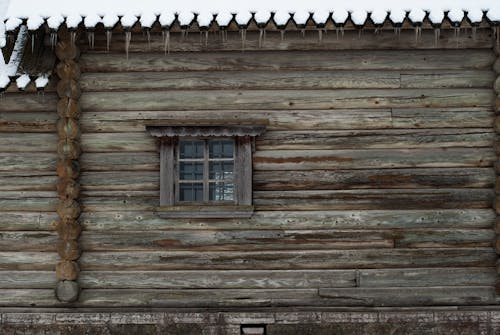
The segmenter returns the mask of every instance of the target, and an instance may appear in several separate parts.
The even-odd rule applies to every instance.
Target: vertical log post
[[[57,187],[59,199],[57,210],[58,215],[57,230],[59,237],[57,245],[57,251],[61,259],[56,265],[56,274],[58,281],[55,292],[58,300],[64,302],[72,302],[78,299],[80,289],[77,280],[79,272],[77,261],[81,253],[78,240],[81,229],[78,219],[81,211],[78,201],[80,186],[78,182],[79,170],[79,157],[81,152],[79,140],[80,134],[79,117],[80,113],[79,98],[81,93],[79,84],[80,70],[77,60],[79,55],[79,51],[75,44],[75,37],[62,25],[58,32],[59,38],[55,51],[59,62],[56,67],[56,72],[59,78],[57,86],[57,92],[60,99],[57,106],[57,111],[59,118],[57,122],[57,131],[59,140],[57,149],[58,153],[58,183]]]
[[[498,136],[496,140],[497,154],[497,159],[495,167],[497,173],[495,186],[496,196],[495,203],[497,216],[496,229],[497,234],[495,243],[496,249],[497,254],[500,254],[500,186],[500,146],[498,146],[499,140]],[[494,49],[497,58],[494,64],[494,70],[497,76],[494,82],[494,88],[496,95],[495,104],[496,120],[495,124],[497,134],[500,134],[500,45],[497,43]],[[496,290],[500,295],[500,280],[497,280],[496,286]],[[497,263],[497,275],[500,275],[500,259]]]

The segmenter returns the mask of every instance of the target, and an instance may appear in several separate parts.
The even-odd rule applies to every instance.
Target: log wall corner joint
[[[81,211],[78,199],[80,192],[80,186],[78,182],[79,170],[79,157],[81,153],[79,140],[80,136],[79,116],[80,112],[79,100],[81,92],[79,83],[80,71],[78,63],[79,51],[75,43],[75,32],[69,32],[65,27],[61,27],[58,32],[59,38],[55,51],[57,57],[59,61],[56,67],[56,72],[59,78],[57,89],[59,100],[57,106],[58,119],[57,123],[58,143],[57,149],[58,155],[58,163],[57,167],[58,179],[57,189],[59,198],[59,202],[57,207],[58,221],[56,225],[59,238],[57,244],[57,251],[61,259],[56,265],[56,276],[58,281],[55,290],[56,298],[62,302],[73,302],[78,300],[80,289],[78,282],[79,267],[77,261],[81,253],[78,239],[82,228],[78,220]]]

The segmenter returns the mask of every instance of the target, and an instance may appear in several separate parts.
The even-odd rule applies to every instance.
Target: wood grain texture
[[[141,110],[182,110],[203,109],[216,110],[239,109],[257,110],[262,109],[324,109],[347,108],[392,108],[425,107],[464,107],[491,106],[495,98],[494,92],[490,89],[418,89],[382,90],[378,89],[366,90],[302,90],[298,92],[287,90],[240,90],[236,91],[222,90],[191,90],[132,92],[125,95],[118,92],[89,92],[82,96],[80,100],[82,109],[90,111],[111,110],[119,109],[124,111]]]
[[[130,54],[128,59],[121,54],[115,54],[83,53],[79,62],[82,72],[129,72],[134,71],[141,72],[150,71],[154,72],[163,71],[227,71],[260,70],[274,71],[283,70],[370,70],[415,70],[474,69],[490,69],[495,61],[495,54],[490,50],[476,50],[467,50],[467,57],[463,57],[463,51],[457,50],[444,51],[428,50],[372,50],[368,52],[364,50],[334,51],[272,51],[224,52],[201,53],[181,52],[172,53],[166,56],[158,53],[152,53]]]

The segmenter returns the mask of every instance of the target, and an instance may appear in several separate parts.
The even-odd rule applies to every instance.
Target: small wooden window
[[[147,128],[152,135],[160,138],[160,206],[157,211],[160,216],[170,218],[176,217],[197,218],[225,218],[248,217],[253,213],[252,198],[252,147],[254,138],[265,130],[265,125],[261,122],[254,124],[243,123],[235,124],[208,124],[198,121],[196,125],[184,124],[147,125]]]

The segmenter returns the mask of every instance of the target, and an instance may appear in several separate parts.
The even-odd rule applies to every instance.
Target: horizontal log
[[[432,306],[438,305],[443,306],[470,305],[483,305],[496,304],[500,300],[491,286],[482,286],[478,287],[446,287],[420,288],[416,287],[408,288],[349,288],[337,289],[319,288],[319,297],[328,299],[332,305],[351,306]]]
[[[216,120],[263,119],[269,119],[267,130],[305,130],[360,129],[415,128],[471,128],[492,127],[495,115],[491,106],[486,107],[452,108],[428,108],[392,109],[367,109],[305,110],[261,110],[173,111],[115,111],[84,112],[80,120],[83,132],[145,132],[144,120],[150,120],[173,119],[177,120],[210,119]],[[26,125],[26,121],[22,120],[22,125]]]
[[[420,287],[435,286],[493,286],[496,281],[496,272],[494,268],[488,267],[484,268],[441,268],[405,269],[368,269],[359,271],[359,287],[409,287],[416,286]]]
[[[158,252],[84,252],[79,260],[80,267],[83,271],[106,270],[112,268],[118,270],[196,270],[209,269],[213,270],[266,269],[350,269],[377,268],[424,267],[493,267],[497,256],[492,248],[428,248],[426,249],[382,249],[293,251],[203,252],[180,251]],[[17,268],[12,260],[7,264],[11,268]],[[42,264],[32,265],[28,266],[36,266],[42,268]],[[6,260],[0,263],[3,269],[6,265],[2,265]]]
[[[55,191],[56,189],[57,177],[54,171],[54,175],[41,175],[29,176],[30,172],[25,172],[26,176],[2,176],[0,173],[0,191]]]
[[[14,232],[0,232],[0,250],[5,251],[33,251],[48,252],[46,251],[55,252],[56,250],[56,243],[58,239],[57,233],[53,232],[26,232],[20,231]]]
[[[80,217],[84,230],[95,231],[135,231],[139,228],[146,231],[153,230],[192,229],[196,230],[209,229],[232,229],[236,230],[257,229],[388,229],[435,228],[492,228],[495,223],[496,215],[493,209],[449,209],[433,210],[347,211],[271,211],[267,212],[263,211],[255,212],[250,219],[216,220],[162,219],[155,212],[139,211],[132,211],[126,206],[120,211],[108,211],[105,206],[99,207],[95,202],[94,207],[96,212],[84,211]],[[24,222],[23,227],[37,227],[34,216],[30,221],[26,216],[12,214],[15,218],[20,217]],[[0,222],[12,230],[15,226],[10,220],[3,217],[12,213],[3,213],[0,217]],[[47,224],[49,217],[41,217],[41,224]]]
[[[255,171],[253,178],[253,187],[254,191],[267,190],[309,190],[332,189],[398,188],[448,188],[452,187],[461,188],[493,188],[495,173],[492,168],[432,168],[400,169],[360,170],[321,170],[299,171]],[[110,180],[105,180],[109,175],[94,175],[84,180],[92,180],[91,184],[97,188],[102,181],[102,188],[127,188],[127,178],[109,176]],[[132,180],[130,189],[152,189],[151,183],[159,184],[159,180],[155,179],[146,172],[138,172]],[[133,183],[139,178],[143,182]]]
[[[402,149],[386,150],[382,149],[360,150],[306,150],[258,151],[254,153],[253,164],[255,170],[302,170],[325,169],[331,170],[342,169],[393,168],[426,167],[491,167],[495,157],[493,149],[472,149],[444,148],[442,149]]]
[[[29,112],[42,112],[53,111],[55,114],[58,97],[55,93],[49,93],[42,95],[29,94],[17,93],[13,93],[9,94],[6,94],[0,105],[0,112],[14,112],[18,111]]]
[[[324,210],[401,209],[462,208],[491,208],[494,197],[494,191],[490,189],[430,189],[426,190],[412,189],[381,189],[373,190],[336,190],[306,191],[264,191],[254,192],[254,204],[257,210]]]
[[[0,153],[0,172],[6,172],[10,171],[18,174],[20,170],[29,172],[34,171],[48,171],[55,172],[57,164],[57,157],[55,152],[53,153]]]
[[[365,130],[347,130],[327,131],[323,130],[295,131],[268,131],[257,138],[257,150],[292,150],[305,149],[309,150],[328,149],[334,150],[338,149],[395,148],[424,148],[447,147],[492,147],[496,135],[490,126],[489,128],[474,128],[456,129],[450,128],[438,129],[403,129]],[[124,133],[123,137],[131,135],[133,133]]]
[[[8,289],[2,290],[2,294],[0,296],[0,305],[4,307],[26,307],[30,308],[43,307],[63,307],[65,303],[60,303],[56,298],[54,293],[54,289],[30,289],[24,288],[22,289]]]
[[[50,271],[0,271],[0,289],[53,289],[57,282],[56,277],[54,272]]]
[[[57,149],[57,142],[58,138],[56,134],[22,133],[16,132],[18,133],[0,133],[0,152],[19,152],[23,153],[28,152],[55,152]]]
[[[236,52],[210,53],[177,52],[166,55],[155,53],[130,54],[128,58],[121,54],[108,53],[104,54],[83,52],[79,62],[82,72],[167,71],[215,71],[268,70],[272,71],[285,70],[406,70],[434,69],[438,70],[449,69],[490,69],[495,60],[495,54],[490,50],[467,50],[468,57],[463,57],[463,52],[459,50],[411,50],[371,50],[367,52],[363,50],[335,51],[278,51],[240,52],[241,44]]]
[[[0,217],[0,229],[3,231],[15,231],[20,230],[43,231],[53,230],[55,227],[53,224],[58,217],[57,213],[53,212],[1,212]]]
[[[181,110],[204,109],[214,110],[245,109],[255,110],[264,109],[325,109],[348,108],[387,108],[432,107],[464,107],[491,106],[494,102],[495,96],[491,89],[388,89],[350,90],[346,89],[332,90],[275,90],[271,91],[259,90],[240,90],[236,91],[220,90],[186,90],[148,91],[130,92],[126,94],[119,92],[88,92],[80,98],[81,108],[89,111],[122,110],[126,111],[137,110]]]
[[[255,290],[251,289],[205,290],[97,290],[84,290],[80,296],[79,305],[91,307],[198,307],[237,307],[322,306],[362,306],[366,307],[381,306],[448,306],[467,305],[474,301],[474,305],[492,305],[498,303],[499,299],[495,293],[494,288],[488,286],[472,287],[447,287],[440,286],[422,288],[414,287],[410,289],[398,288],[320,288],[319,292],[312,289],[263,289]]]
[[[496,135],[493,128],[447,129],[383,130],[317,131],[304,131],[300,132],[284,131],[270,131],[257,138],[257,150],[280,150],[293,149],[322,150],[380,148],[424,148],[447,147],[492,147]],[[158,145],[155,139],[148,133],[123,132],[125,133],[101,133],[83,134],[81,138],[81,144],[83,152],[145,151],[158,151]],[[13,138],[10,142],[11,148],[6,150],[20,150],[21,143],[16,143],[13,135],[0,135],[0,144],[3,138]],[[38,134],[26,137],[25,142],[36,140],[42,141],[42,137],[38,138]]]
[[[81,171],[125,171],[138,170],[159,171],[159,154],[155,152],[139,153],[134,153],[133,155],[126,153],[84,153],[80,157],[80,161]]]
[[[32,271],[36,270],[47,271],[53,271],[56,263],[60,259],[56,252],[14,252],[0,251],[0,270],[10,270],[8,271],[17,270],[24,270]]]
[[[398,238],[397,242],[402,245],[406,243],[410,246],[419,238],[415,235],[404,234],[400,237],[391,232],[362,230],[302,230],[298,231],[288,230],[231,230],[227,231],[219,230],[207,230],[199,231],[187,230],[185,231],[150,231],[144,232],[140,231],[105,233],[83,232],[79,240],[84,251],[149,251],[176,250],[205,251],[232,251],[268,250],[345,249],[381,248],[392,248],[394,244],[394,237]],[[478,230],[471,231],[472,236],[468,239],[463,232],[455,232],[454,237],[448,237],[446,231],[433,234],[428,232],[422,239],[434,237],[435,240],[445,240],[443,245],[449,240],[456,238],[455,245],[465,244],[469,241],[470,246],[490,246],[495,233],[490,229],[488,234]],[[29,240],[32,236],[22,233],[0,233],[5,240],[0,243],[0,250],[3,245],[3,251],[15,247],[12,240],[23,237]],[[33,240],[33,249],[38,245],[43,246],[43,241]]]
[[[355,283],[355,270],[268,270],[264,271],[254,270],[226,270],[224,271],[144,271],[139,272],[125,271],[82,271],[79,276],[79,281],[83,289],[149,289],[153,288],[162,289],[275,289],[300,288],[335,287],[353,287]]]
[[[58,118],[57,114],[53,112],[28,112],[24,111],[14,112],[9,111],[7,112],[0,112],[0,132],[36,132],[40,133],[49,132],[56,132],[56,122]]]
[[[495,233],[493,229],[454,229],[450,230],[446,229],[439,229],[425,230],[421,230],[415,230],[395,231],[385,235],[393,236],[396,249],[397,248],[436,248],[440,247],[444,248],[449,247],[490,247],[494,245]]]
[[[442,72],[438,71],[421,71],[412,73],[408,72],[401,72],[401,88],[426,88],[434,87],[432,88],[471,87],[491,87],[495,79],[495,75],[493,71],[484,70],[482,71],[446,71]]]
[[[0,208],[4,211],[13,211],[20,212],[24,211],[31,212],[35,211],[48,212],[55,212],[59,199],[56,197],[52,198],[30,198],[6,199],[0,198]]]

